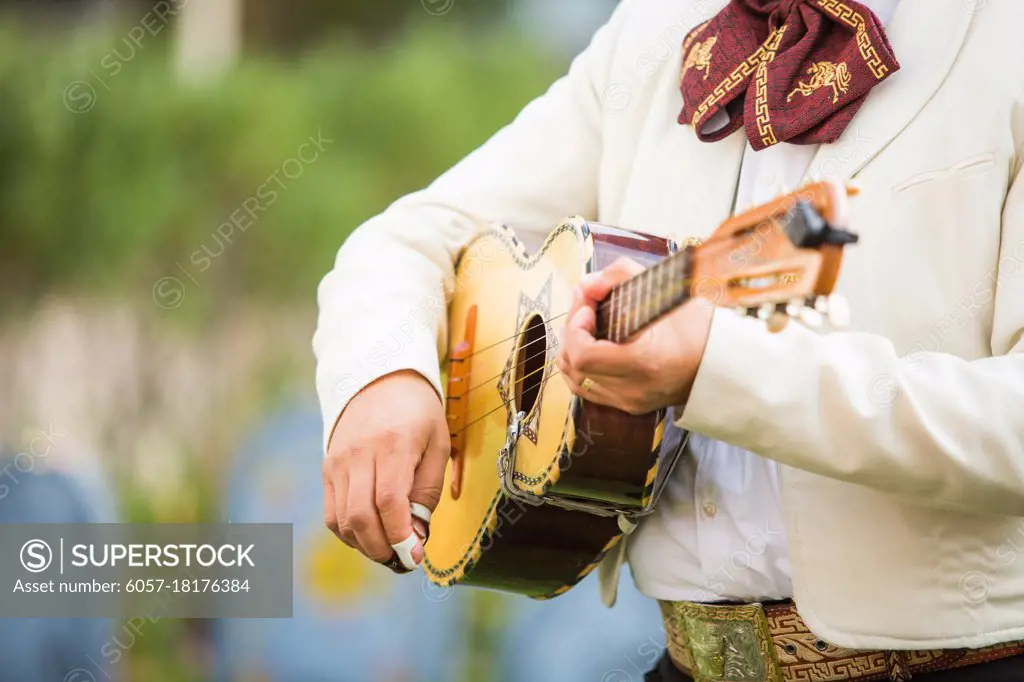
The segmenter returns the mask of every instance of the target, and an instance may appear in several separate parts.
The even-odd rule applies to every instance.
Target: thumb
[[[601,301],[605,299],[614,287],[630,279],[634,276],[644,271],[644,267],[634,260],[623,257],[618,259],[602,270],[585,275],[580,281],[580,287],[585,296],[594,301]]]

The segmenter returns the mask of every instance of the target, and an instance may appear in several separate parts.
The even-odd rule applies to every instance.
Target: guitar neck
[[[687,301],[691,296],[692,263],[695,247],[689,246],[682,251],[663,260],[614,288],[606,299],[599,304],[597,310],[597,338],[623,343],[658,319]]]

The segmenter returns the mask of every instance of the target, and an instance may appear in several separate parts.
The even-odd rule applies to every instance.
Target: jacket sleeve
[[[339,250],[333,269],[323,278],[318,290],[319,318],[312,345],[317,359],[316,383],[323,416],[325,449],[337,420],[350,398],[374,379],[402,369],[414,370],[429,380],[441,396],[439,360],[446,347],[446,304],[451,296],[454,258],[479,230],[498,221],[520,231],[548,232],[562,217],[572,214],[595,215],[604,111],[602,97],[618,35],[632,0],[621,4],[608,24],[598,31],[589,47],[573,61],[568,74],[522,111],[513,122],[425,189],[401,199],[358,228]]]
[[[994,315],[990,340],[993,357],[971,361],[939,352],[921,352],[900,358],[891,343],[877,335],[853,333],[818,334],[794,324],[778,335],[766,334],[758,323],[721,309],[715,312],[706,349],[690,398],[679,420],[679,425],[750,450],[794,468],[900,495],[921,504],[979,512],[1024,516],[1024,214],[1024,173],[1019,171],[1004,204],[1000,258],[994,279]]]

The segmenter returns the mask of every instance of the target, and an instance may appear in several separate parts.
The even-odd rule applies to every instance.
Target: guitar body
[[[581,400],[572,394],[553,364],[573,289],[585,273],[604,268],[619,257],[629,257],[648,267],[677,251],[672,241],[571,219],[556,228],[535,255],[529,255],[510,230],[496,226],[468,246],[455,269],[455,294],[449,308],[450,372],[447,406],[453,439],[453,452],[440,502],[432,518],[424,568],[432,582],[445,586],[462,583],[550,599],[578,583],[623,536],[617,517],[538,503],[537,495],[639,513],[651,507],[654,490],[662,485],[683,448],[684,439],[665,411],[637,416]],[[518,499],[503,491],[498,465],[499,453],[506,445],[510,416],[525,412],[517,444],[513,483],[528,499]]]

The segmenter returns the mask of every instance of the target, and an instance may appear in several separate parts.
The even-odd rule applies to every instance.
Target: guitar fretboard
[[[663,260],[614,288],[606,299],[597,306],[597,338],[619,343],[624,342],[653,322],[685,302],[691,295],[691,268],[693,247],[689,246],[679,253]]]

